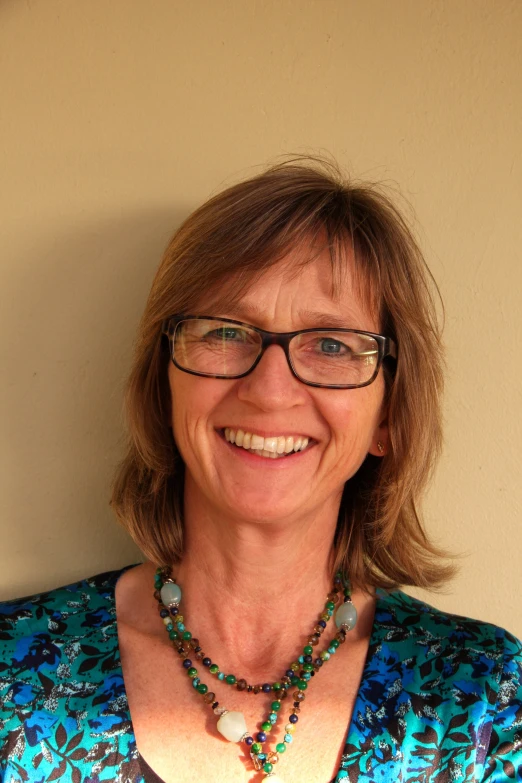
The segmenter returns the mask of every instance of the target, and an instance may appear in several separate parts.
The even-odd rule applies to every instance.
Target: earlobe
[[[378,426],[375,431],[369,451],[372,456],[383,457],[387,454],[388,448],[388,425],[387,410],[386,410]]]
[[[369,450],[369,454],[379,457],[384,457],[387,452],[387,443],[383,435],[378,439],[374,439]]]

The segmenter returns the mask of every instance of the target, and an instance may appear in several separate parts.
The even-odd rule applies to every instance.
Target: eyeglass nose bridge
[[[291,341],[298,332],[284,333],[269,332],[259,329],[255,329],[261,338],[261,342],[258,354],[255,361],[246,374],[249,374],[257,367],[269,346],[278,345],[283,349],[288,365],[293,376],[300,381],[302,380],[297,373],[292,364],[289,347]]]

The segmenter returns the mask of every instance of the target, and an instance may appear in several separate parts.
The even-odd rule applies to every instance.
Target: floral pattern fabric
[[[371,783],[461,783],[522,781],[522,644],[510,634],[490,624],[450,615],[397,591],[389,594],[378,592],[375,619],[363,675],[336,781]],[[96,576],[34,597],[0,604],[0,780],[4,783],[44,783],[60,779],[76,783],[146,783],[133,730],[122,673],[117,636],[114,591],[121,570]]]

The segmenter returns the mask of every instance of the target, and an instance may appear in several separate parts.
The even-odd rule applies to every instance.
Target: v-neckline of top
[[[386,600],[390,598],[390,593],[378,588],[375,594],[376,601],[371,632],[362,673],[347,730],[343,744],[343,748],[354,739],[355,727],[355,721],[363,706],[362,688],[372,664],[379,641],[378,634],[379,628],[378,615],[384,608]],[[114,621],[116,625],[116,655],[118,660],[124,698],[127,705],[130,727],[129,732],[138,754],[138,759],[145,783],[165,783],[148,763],[142,755],[137,745],[135,732],[129,705],[121,660],[121,654],[117,627],[116,606],[116,585],[122,574],[137,566],[131,565],[121,570],[113,584],[112,597],[114,612]],[[342,769],[340,765],[330,783],[335,783]],[[143,768],[149,775],[148,779]]]

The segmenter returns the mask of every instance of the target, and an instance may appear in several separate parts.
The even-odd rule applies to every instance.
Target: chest
[[[222,738],[216,728],[217,718],[210,707],[193,687],[173,649],[137,633],[131,627],[123,626],[120,630],[120,648],[125,686],[138,749],[151,768],[167,783],[191,783],[195,780],[211,780],[217,783],[249,783],[260,780],[259,773],[255,773],[245,744],[231,743]],[[273,770],[286,783],[329,783],[337,774],[362,674],[367,648],[365,644],[350,646],[346,643],[310,682],[303,701],[291,743],[285,745],[286,749]],[[206,680],[215,692],[220,705],[243,713],[249,730],[254,737],[270,712],[271,694],[246,694],[219,682],[206,673]],[[264,748],[273,751],[277,742],[282,742],[293,700],[291,694],[282,704],[280,716]]]

